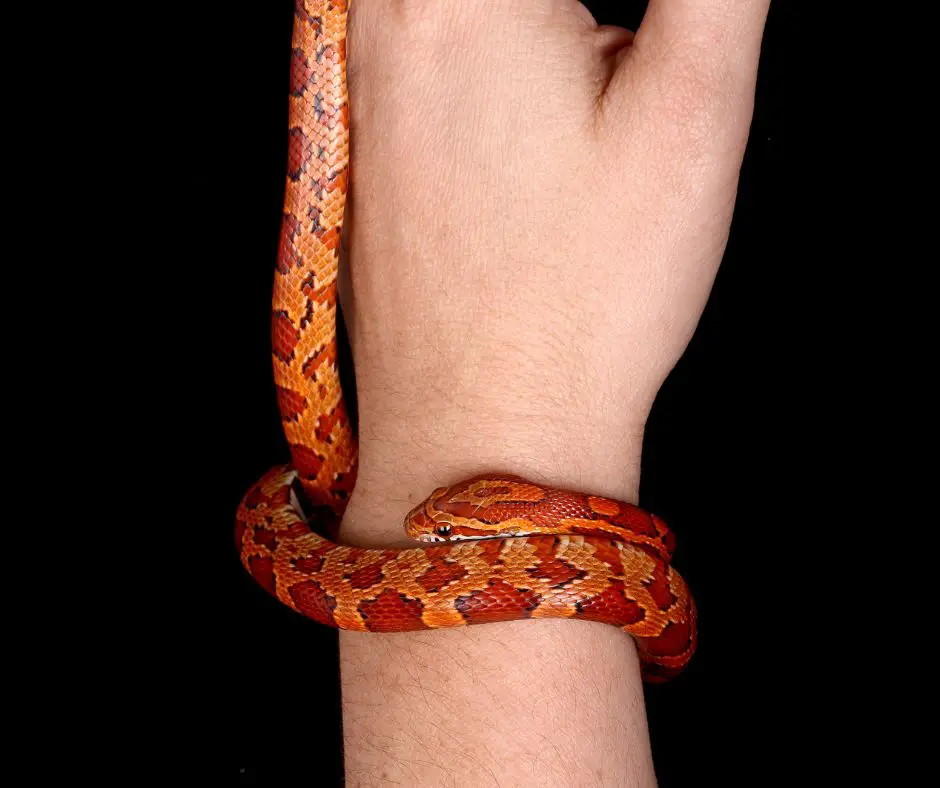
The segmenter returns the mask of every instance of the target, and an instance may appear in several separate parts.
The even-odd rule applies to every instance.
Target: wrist
[[[341,538],[352,543],[379,546],[409,545],[401,527],[405,514],[438,487],[449,485],[476,474],[490,472],[513,473],[539,483],[637,503],[643,433],[642,421],[599,419],[589,415],[551,414],[538,418],[531,415],[514,418],[482,412],[456,414],[439,411],[425,418],[404,418],[389,414],[376,419],[363,418],[360,431],[360,464],[356,487],[342,525]]]

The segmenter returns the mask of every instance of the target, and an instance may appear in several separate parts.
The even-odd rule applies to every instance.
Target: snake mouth
[[[497,533],[481,535],[453,534],[447,537],[443,537],[436,534],[426,533],[421,535],[417,540],[422,542],[445,543],[452,544],[462,542],[469,542],[502,540],[542,536],[546,536],[546,534],[523,533],[517,532],[505,532],[503,533]]]

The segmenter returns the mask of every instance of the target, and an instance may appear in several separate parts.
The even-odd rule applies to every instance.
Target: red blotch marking
[[[276,596],[276,576],[274,572],[274,562],[272,557],[260,557],[254,556],[249,559],[249,571],[256,581],[271,594]]]
[[[321,366],[327,365],[329,369],[334,368],[337,358],[337,347],[335,341],[331,341],[304,362],[302,370],[305,378],[309,380],[313,380],[317,379],[319,370]]]
[[[336,626],[333,612],[337,606],[334,598],[326,594],[317,581],[309,580],[292,585],[289,589],[289,594],[298,612],[322,624]]]
[[[317,419],[314,431],[316,439],[325,443],[333,443],[333,434],[337,427],[345,424],[347,420],[345,410],[338,407],[332,413],[326,414],[321,414]]]
[[[307,407],[307,401],[305,397],[292,390],[278,386],[277,389],[277,400],[279,409],[283,420],[288,421],[293,421],[297,420]]]
[[[585,571],[577,569],[561,559],[553,558],[548,560],[542,559],[536,567],[531,567],[526,570],[531,577],[546,580],[554,587],[561,588],[570,584],[573,580],[587,576]]]
[[[490,540],[481,540],[476,543],[478,549],[474,556],[491,566],[495,565],[501,561],[502,545],[501,540],[495,539]]]
[[[335,121],[334,125],[340,124],[345,128],[349,129],[349,112],[348,101],[341,106]],[[345,39],[343,43],[345,44]]]
[[[675,656],[679,657],[693,650],[694,644],[693,628],[690,622],[669,623],[659,636],[652,638],[637,638],[638,645],[643,652],[653,657]]]
[[[325,232],[318,232],[317,234],[323,244],[327,249],[334,250],[338,247],[340,242],[341,228],[336,225]]]
[[[615,543],[610,540],[597,537],[599,538],[587,538],[584,540],[594,548],[593,554],[596,559],[602,561],[612,568],[615,574],[622,574],[623,560],[622,553]]]
[[[303,50],[299,48],[295,48],[292,52],[291,69],[290,75],[291,79],[290,84],[290,91],[293,96],[301,96],[314,73],[309,64],[306,56]]]
[[[360,590],[368,589],[380,582],[384,577],[382,569],[382,563],[374,563],[361,568],[346,576],[353,588]]]
[[[253,535],[253,540],[255,544],[267,548],[271,553],[275,552],[279,544],[278,538],[275,532],[262,527],[255,527]]]
[[[455,600],[454,606],[470,624],[477,624],[516,620],[529,618],[531,613],[539,604],[541,598],[534,591],[519,589],[501,579],[490,579],[486,589],[475,591],[468,595],[460,597]]]
[[[458,562],[443,560],[433,564],[424,574],[416,579],[428,592],[438,591],[451,583],[461,579],[468,574],[467,569]]]
[[[642,663],[643,678],[648,682],[657,683],[670,679],[680,674],[696,651],[697,643],[697,611],[694,601],[689,597],[686,622],[671,623],[665,627],[661,636],[653,638],[635,638]]]
[[[357,609],[364,619],[368,630],[376,632],[389,632],[423,630],[428,628],[421,619],[423,611],[423,605],[419,600],[410,598],[393,589],[385,589],[375,600],[362,601]]]
[[[668,610],[675,602],[676,598],[670,589],[668,575],[668,568],[664,561],[657,558],[652,575],[649,579],[644,580],[644,584],[648,589],[650,593],[657,605],[661,610]]]
[[[313,554],[294,559],[290,562],[297,571],[308,574],[316,574],[322,570],[325,560],[321,555]]]
[[[321,547],[303,556],[298,557],[291,560],[291,564],[300,572],[311,574],[315,574],[321,571],[325,562],[326,555],[334,549],[334,546],[328,543],[324,543]]]
[[[272,316],[272,349],[275,356],[282,361],[286,363],[291,360],[300,337],[298,329],[294,326],[286,313],[282,311],[275,311]]]
[[[355,565],[361,558],[366,551],[366,548],[351,548],[340,561],[340,563],[350,566]]]
[[[291,447],[291,453],[294,465],[302,478],[309,480],[315,480],[321,469],[324,463],[324,459],[313,450],[305,446],[296,444]]]
[[[558,540],[552,536],[545,536],[541,537],[530,537],[528,540],[528,545],[535,548],[532,557],[532,561],[541,561],[550,562],[556,560],[555,554],[558,544]]]
[[[321,307],[330,308],[335,309],[335,299],[337,291],[337,286],[335,281],[328,285],[318,290],[307,289],[307,285],[312,285],[313,280],[311,279],[304,283],[304,292]]]
[[[288,176],[292,181],[297,181],[304,170],[307,159],[310,157],[310,146],[306,137],[300,128],[291,128],[289,132],[288,153]]]
[[[659,530],[661,534],[661,539],[667,552],[667,557],[671,556],[675,551],[677,544],[675,534],[671,531],[667,525],[662,519],[655,515],[650,515],[653,522]]]
[[[625,597],[623,581],[611,580],[610,585],[605,591],[589,599],[578,603],[578,611],[577,618],[619,626],[637,623],[645,618],[645,611],[633,600]]]
[[[591,512],[590,519],[605,521],[630,533],[659,541],[658,551],[668,560],[675,549],[675,537],[661,519],[631,504],[587,495],[584,499]]]
[[[314,271],[310,271],[301,284],[301,291],[303,295],[312,300],[316,300],[318,305],[322,306],[325,302],[328,304],[332,302],[332,294],[336,288],[332,286],[325,288],[330,292],[331,296],[325,299],[320,297],[322,293],[317,283],[316,275]],[[308,310],[308,314],[312,309],[312,305]]]
[[[617,515],[607,518],[610,523],[640,535],[652,537],[658,536],[659,532],[649,514],[641,509],[625,503],[620,503],[620,511]]]
[[[282,274],[286,274],[294,268],[300,267],[302,263],[301,257],[294,243],[294,239],[300,234],[301,227],[296,217],[286,212],[283,217],[277,260],[277,271]]]

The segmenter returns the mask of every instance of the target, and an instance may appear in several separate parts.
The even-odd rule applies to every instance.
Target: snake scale
[[[685,667],[696,648],[696,607],[684,581],[670,565],[676,539],[661,519],[629,503],[536,484],[508,473],[486,474],[438,489],[406,516],[406,531],[422,546],[406,549],[370,549],[336,544],[324,536],[335,532],[355,483],[357,446],[342,394],[337,361],[337,272],[349,170],[349,113],[346,83],[346,27],[348,0],[296,0],[290,87],[288,168],[281,235],[275,276],[272,322],[273,367],[282,422],[293,464],[272,469],[243,497],[236,515],[236,544],[243,564],[257,582],[290,608],[322,624],[354,631],[397,632],[536,618],[572,618],[621,626],[637,643],[644,679],[653,683],[673,677]]]

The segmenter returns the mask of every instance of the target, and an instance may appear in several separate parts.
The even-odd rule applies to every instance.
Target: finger
[[[651,0],[637,35],[637,45],[647,46],[663,60],[675,58],[687,59],[690,53],[695,55],[697,60],[705,59],[704,65],[724,60],[755,60],[759,50],[760,40],[771,0]]]
[[[659,87],[673,83],[695,86],[701,103],[718,101],[724,103],[734,96],[748,97],[753,89],[759,57],[761,40],[770,0],[652,0],[627,57],[621,57],[619,66],[608,88],[608,99],[616,103],[623,99],[617,94],[631,92],[646,81]]]

